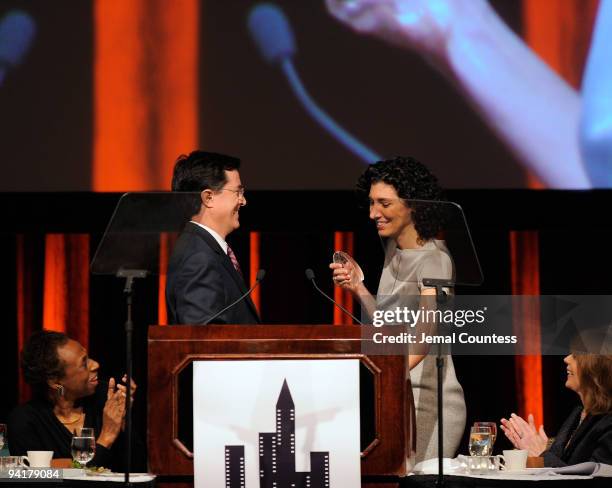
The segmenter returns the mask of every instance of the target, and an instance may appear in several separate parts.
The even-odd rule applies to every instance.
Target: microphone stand
[[[365,324],[356,317],[344,307],[338,303],[332,298],[320,289],[316,283],[314,273],[310,268],[305,271],[306,277],[313,285],[316,290],[336,306],[342,311],[349,316],[360,325],[364,325]]]
[[[132,371],[132,337],[133,331],[132,310],[133,288],[135,279],[140,278],[145,278],[149,272],[145,270],[122,270],[117,271],[116,277],[125,278],[125,283],[123,292],[125,297],[126,303],[125,339],[126,347],[126,374],[127,378],[126,393],[126,421],[125,425],[126,443],[125,458],[124,481],[124,486],[129,487],[133,485],[130,481],[130,477],[132,453],[132,408],[131,393]]]
[[[437,411],[438,433],[438,475],[436,481],[436,486],[440,488],[444,487],[444,474],[443,461],[444,457],[443,450],[443,386],[443,372],[445,360],[442,354],[442,344],[438,342],[436,356],[437,384]],[[438,306],[446,304],[448,297],[442,288],[454,288],[454,280],[422,278],[423,285],[427,287],[434,287],[436,290],[436,303]]]
[[[236,300],[208,318],[208,319],[200,325],[207,325],[215,319],[226,311],[231,308],[251,294],[253,291],[265,277],[265,270],[260,269],[257,274],[255,282],[252,287],[248,290]]]

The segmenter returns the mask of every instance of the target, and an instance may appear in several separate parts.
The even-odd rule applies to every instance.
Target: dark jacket
[[[15,408],[8,417],[8,446],[11,455],[26,455],[27,451],[42,450],[55,452],[53,458],[71,458],[71,447],[72,433],[60,421],[53,412],[53,404],[43,399],[35,399]],[[96,439],[99,435],[102,427],[104,405],[106,401],[107,383],[101,380],[93,396],[84,398],[81,402],[85,414],[84,427],[94,428]],[[95,457],[88,465],[110,468],[114,471],[123,471],[125,446],[122,432],[109,449],[97,444]],[[133,442],[132,471],[141,471],[146,470],[146,459],[145,448],[139,436],[134,435]]]
[[[236,300],[248,290],[241,274],[235,270],[231,260],[211,234],[199,226],[190,222],[186,226],[176,243],[168,266],[166,290],[166,299],[169,324],[203,324],[215,314]],[[219,324],[258,324],[260,320],[255,307],[249,296],[217,317],[212,323]]]
[[[577,407],[571,413],[562,426],[554,442],[549,449],[542,454],[545,467],[557,467],[590,461],[608,464],[612,464],[612,414],[594,415],[587,415],[583,421],[579,424],[582,407]]]

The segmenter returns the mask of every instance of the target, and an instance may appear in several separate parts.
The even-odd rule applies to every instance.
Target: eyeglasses
[[[246,188],[242,187],[238,189],[232,189],[222,188],[221,191],[230,191],[237,194],[238,197],[244,197],[245,193],[245,189]]]

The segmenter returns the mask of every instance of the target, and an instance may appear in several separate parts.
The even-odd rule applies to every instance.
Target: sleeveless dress
[[[377,293],[377,309],[393,309],[398,306],[406,306],[410,302],[415,305],[421,292],[423,278],[453,279],[453,262],[443,241],[429,240],[423,247],[416,249],[397,249],[395,241],[389,240],[386,248],[385,261]],[[416,463],[438,456],[437,441],[437,388],[436,355],[432,351],[409,373],[412,384],[416,411],[417,440]],[[443,371],[443,381],[444,457],[454,457],[464,432],[466,420],[466,408],[463,390],[456,377],[452,356],[446,355]]]

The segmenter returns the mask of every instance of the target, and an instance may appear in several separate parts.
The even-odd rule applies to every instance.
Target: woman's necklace
[[[78,422],[82,418],[83,414],[83,412],[82,412],[77,415],[76,419],[72,420],[63,420],[60,416],[56,414],[56,415],[62,424],[67,425],[71,425]]]

